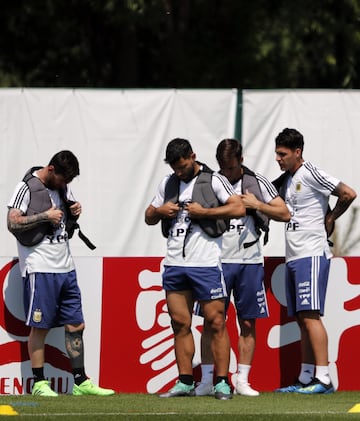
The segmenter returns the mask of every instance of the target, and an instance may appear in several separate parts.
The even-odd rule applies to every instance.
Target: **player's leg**
[[[70,361],[74,378],[74,384],[72,394],[76,396],[88,395],[105,396],[114,395],[115,390],[102,388],[94,384],[93,382],[86,374],[84,363],[84,351],[83,334],[85,326],[82,309],[81,294],[77,280],[76,271],[74,270],[67,273],[56,274],[56,278],[59,285],[61,285],[61,295],[59,298],[59,324],[64,325],[65,329],[65,345]]]
[[[216,369],[215,393],[215,397],[219,399],[230,399],[232,396],[230,385],[228,379],[228,374],[230,359],[230,341],[225,321],[225,308],[224,299],[216,299],[214,300],[201,302],[202,310],[206,321],[209,327],[211,339],[211,348]]]
[[[197,396],[213,395],[214,393],[213,383],[214,369],[214,362],[212,353],[211,348],[211,332],[208,324],[204,319],[203,328],[200,344],[201,348],[201,381],[197,385],[195,392]]]
[[[230,278],[234,279],[233,295],[240,328],[240,333],[238,342],[239,354],[238,371],[236,383],[236,393],[246,396],[258,396],[259,392],[251,388],[249,382],[249,376],[255,351],[256,343],[256,318],[268,318],[268,309],[265,290],[263,282],[264,276],[264,269],[262,264],[232,264],[230,265],[224,265],[224,276]]]
[[[328,365],[328,338],[326,330],[322,322],[321,317],[324,312],[325,299],[330,265],[330,260],[323,256],[314,256],[309,258],[299,259],[296,266],[297,314],[297,319],[301,330],[302,340],[304,337],[303,354],[303,363],[313,363],[315,366],[315,376],[307,387],[300,388],[297,392],[310,394],[317,393],[332,393],[334,390],[330,377]]]
[[[168,392],[158,395],[163,398],[167,398],[179,396],[195,396],[195,389],[193,375],[192,362],[195,351],[194,339],[191,330],[193,299],[191,290],[185,291],[166,291],[166,295],[167,305],[170,317],[174,335],[174,344],[176,361],[179,374],[179,378],[175,385]]]

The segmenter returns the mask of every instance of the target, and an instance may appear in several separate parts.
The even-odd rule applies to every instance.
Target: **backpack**
[[[27,171],[22,181],[28,185],[30,194],[30,201],[27,213],[27,215],[32,215],[40,213],[50,209],[52,205],[48,191],[42,182],[37,177],[33,176],[33,172],[44,167],[33,167]],[[40,243],[46,235],[52,235],[53,231],[51,223],[46,221],[29,230],[14,233],[15,236],[22,245],[29,247]],[[74,202],[69,201],[66,196],[66,192],[62,189],[58,191],[65,205],[66,211],[66,229],[69,240],[73,236],[75,229],[78,229],[78,236],[92,251],[97,247],[83,234],[77,221],[78,217],[71,214],[70,207]]]
[[[244,248],[250,247],[258,241],[260,237],[262,232],[264,232],[264,236],[263,245],[267,244],[269,237],[269,224],[270,220],[268,216],[267,216],[261,212],[254,209],[246,209],[246,214],[250,215],[254,218],[255,226],[256,231],[259,237],[255,240],[248,243],[244,243]],[[242,193],[246,193],[246,190],[254,194],[257,199],[264,202],[264,198],[258,181],[255,173],[248,168],[242,165],[243,170],[242,185]]]
[[[204,164],[200,163],[202,165],[202,169],[199,174],[195,183],[192,195],[192,200],[208,208],[220,206],[220,204],[212,188],[211,183],[213,171],[209,167]],[[221,236],[229,227],[229,219],[203,219],[195,219],[190,222],[193,224],[199,224],[203,231],[211,237],[215,238]],[[172,174],[166,184],[165,191],[164,203],[170,201],[174,203],[178,203],[179,189],[179,185],[180,181],[176,175]],[[164,237],[167,238],[172,224],[172,219],[162,219],[162,232]]]

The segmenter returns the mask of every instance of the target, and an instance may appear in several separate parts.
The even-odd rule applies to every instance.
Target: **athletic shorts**
[[[26,325],[41,328],[48,329],[68,324],[72,324],[76,325],[84,322],[82,310],[81,295],[78,285],[75,270],[67,273],[35,273],[27,274],[24,279],[24,304],[26,319]]]
[[[193,267],[171,266],[165,266],[162,278],[163,280],[163,288],[167,291],[181,291],[192,290],[194,300],[205,301],[217,299],[221,299],[226,297],[226,290],[222,272],[219,267]]]
[[[288,316],[295,316],[296,312],[314,310],[319,311],[321,317],[324,313],[324,308],[330,265],[330,260],[323,256],[316,256],[298,259],[286,263],[286,292],[288,312]]]
[[[249,264],[227,263],[223,263],[222,266],[228,296],[226,300],[226,311],[228,308],[230,301],[231,292],[233,293],[235,308],[236,306],[237,314],[239,319],[249,319],[264,318],[268,317],[268,308],[263,280],[264,278],[264,268],[262,264]]]

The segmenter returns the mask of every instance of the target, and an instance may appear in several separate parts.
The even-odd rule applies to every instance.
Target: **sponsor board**
[[[77,269],[82,295],[86,326],[84,339],[87,374],[104,386],[114,388],[117,392],[132,393],[139,392],[156,393],[164,390],[173,384],[178,375],[175,360],[172,331],[161,280],[162,257],[117,257],[93,258],[76,258]],[[293,319],[287,316],[284,282],[284,262],[282,258],[269,257],[265,259],[265,285],[270,318],[257,320],[257,346],[249,381],[260,391],[268,391],[292,382],[298,374],[300,361],[299,330]],[[355,344],[360,331],[360,258],[354,257],[332,258],[324,320],[329,335],[329,362],[331,375],[334,385],[340,390],[359,390],[357,379],[360,374]],[[0,303],[0,394],[30,394],[32,382],[31,368],[27,352],[27,341],[28,329],[24,324],[24,314],[22,306],[22,284],[16,260],[2,258],[1,262],[0,283],[3,292]],[[56,328],[48,335],[46,347],[46,373],[57,392],[71,394],[72,386],[71,369],[66,355],[62,328]],[[238,328],[234,307],[230,305],[227,323],[232,344],[230,370],[230,378],[236,373],[238,352],[237,348]],[[194,316],[192,325],[196,348],[194,359],[194,373],[197,381],[200,376],[200,339],[202,327],[202,317]]]

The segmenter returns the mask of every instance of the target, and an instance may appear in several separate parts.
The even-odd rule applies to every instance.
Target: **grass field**
[[[360,419],[360,392],[339,392],[329,395],[307,395],[270,393],[263,393],[258,397],[246,397],[236,396],[230,401],[219,401],[212,397],[189,397],[162,399],[155,395],[139,394],[118,394],[113,396],[100,398],[91,396],[79,397],[65,395],[54,398],[33,397],[29,395],[23,396],[0,396],[0,416],[4,419],[12,415],[17,416],[23,420],[29,419],[52,420],[73,420],[77,419],[90,420],[114,419],[125,420],[171,420],[175,419],[216,421],[221,420],[246,420],[257,421],[262,420],[271,421],[300,420],[304,421],[313,420],[345,420]]]

